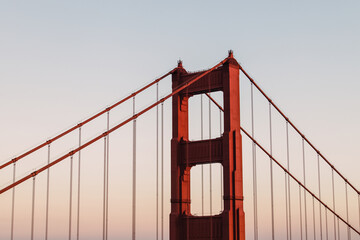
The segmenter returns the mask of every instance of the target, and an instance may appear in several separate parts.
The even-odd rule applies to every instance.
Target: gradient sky
[[[204,69],[212,66],[227,56],[227,51],[233,48],[235,57],[259,84],[315,145],[356,187],[360,189],[360,146],[360,96],[358,92],[360,88],[360,1],[329,1],[320,1],[154,1],[0,1],[0,109],[1,113],[0,136],[0,162],[4,162],[91,115],[175,67],[178,59],[182,59],[184,67],[191,71]],[[170,84],[164,84],[164,94],[169,88]],[[145,100],[139,107],[147,105]]]

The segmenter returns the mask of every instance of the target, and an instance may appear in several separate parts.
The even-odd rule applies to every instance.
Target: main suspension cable
[[[68,134],[88,123],[109,111],[110,110],[122,104],[123,103],[139,94],[168,76],[174,72],[177,68],[175,68],[170,71],[162,76],[149,83],[140,89],[131,94],[115,103],[109,107],[103,110],[87,119],[73,127],[61,133],[47,141],[33,148],[17,157],[16,157],[5,163],[1,165],[0,166],[0,170],[15,162],[16,162],[25,157],[40,149]],[[221,61],[224,62],[225,60]]]
[[[60,157],[48,164],[16,181],[15,183],[11,184],[4,188],[0,189],[0,194],[1,194],[9,190],[36,175],[44,171],[58,163],[62,161],[68,157],[85,148],[96,142],[107,135],[113,132],[147,112],[159,104],[164,102],[187,87],[194,83],[228,61],[229,58],[225,58],[225,59],[209,69],[182,84],[170,93],[156,102],[152,104],[140,111],[136,114],[132,116],[118,124],[113,127],[108,131],[103,133],[83,144],[79,147]]]
[[[267,95],[257,84],[251,76],[241,67],[243,66],[239,66],[239,68],[249,80],[258,90],[267,100],[271,102],[272,106],[276,109],[283,118],[285,118],[292,127],[309,145],[315,152],[317,152],[324,161],[345,181],[347,181],[347,179],[330,163],[325,156],[321,154],[319,150],[308,140],[305,136],[289,119],[279,108]],[[360,191],[355,188],[352,184],[348,182],[348,185],[359,195],[360,195]]]
[[[248,132],[241,127],[241,131],[252,141],[267,155],[272,158],[273,161],[286,173],[296,182],[310,194],[313,198],[317,200],[322,206],[326,208],[340,220],[347,226],[351,229],[356,233],[360,235],[360,231],[353,227],[350,223],[345,220],[338,214],[332,209],[327,205],[312,192],[305,186],[293,175],[283,166],[263,147],[253,138],[251,136]],[[315,210],[315,209],[313,206],[313,214],[315,220]],[[314,224],[315,226],[315,221],[314,222],[313,220]],[[314,228],[314,233],[315,231],[315,227]]]

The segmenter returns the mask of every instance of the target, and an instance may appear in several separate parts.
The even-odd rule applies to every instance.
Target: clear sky
[[[105,1],[0,1],[0,162],[4,162],[78,122],[175,67],[178,59],[182,59],[185,68],[191,71],[208,68],[227,56],[227,51],[233,48],[235,57],[259,84],[315,145],[359,189],[360,181],[358,170],[360,166],[360,129],[358,124],[360,120],[360,99],[358,91],[360,87],[360,1],[307,1]],[[121,228],[118,232],[114,230],[114,236],[128,236],[130,230]],[[142,225],[152,234],[153,221],[149,220]],[[169,78],[162,88],[164,94],[170,89]],[[131,167],[131,153],[127,153],[129,163],[121,167],[128,169]],[[139,109],[150,102],[144,98],[139,105]],[[0,185],[4,186],[9,180],[2,176]],[[128,112],[113,122],[117,122],[132,113]],[[88,169],[101,168],[101,162],[97,165],[91,165]],[[35,168],[43,164],[46,158],[35,164]],[[94,131],[89,137],[105,129],[103,124],[102,129]],[[148,121],[155,121],[155,117],[149,114]],[[165,128],[170,136],[170,123]],[[28,219],[22,223],[29,229]],[[41,232],[41,226],[37,225],[37,231]],[[171,109],[167,106],[167,116]],[[169,144],[170,137],[164,141]],[[68,151],[63,149],[58,154]],[[144,120],[145,128],[149,128]],[[101,195],[101,186],[98,190]],[[146,133],[151,138],[152,134]]]

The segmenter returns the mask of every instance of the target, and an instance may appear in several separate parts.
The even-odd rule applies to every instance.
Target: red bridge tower
[[[242,141],[240,133],[240,109],[239,86],[239,64],[233,57],[230,50],[228,60],[221,66],[203,77],[179,93],[172,97],[173,120],[173,137],[171,141],[171,203],[170,226],[170,240],[197,239],[230,240],[245,240],[245,222],[243,207],[242,147]],[[208,163],[220,163],[223,167],[224,210],[221,214],[210,216],[192,216],[190,210],[191,205],[190,198],[190,170],[193,166]],[[224,132],[220,138],[198,141],[188,141],[188,99],[197,94],[202,94],[215,91],[223,91],[224,113]],[[178,68],[172,75],[172,88],[175,89],[182,84],[204,72],[189,73],[183,68],[180,61]]]

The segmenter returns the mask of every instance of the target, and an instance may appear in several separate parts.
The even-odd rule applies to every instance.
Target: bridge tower
[[[242,163],[242,142],[240,132],[240,109],[239,86],[239,64],[233,57],[232,51],[229,51],[229,58],[224,64],[200,79],[174,96],[172,102],[173,137],[171,141],[171,202],[170,225],[170,240],[197,239],[230,240],[245,240],[245,221],[243,207],[243,186]],[[210,216],[191,216],[190,185],[190,170],[192,166],[209,163],[220,163],[223,167],[224,210],[221,214]],[[224,106],[224,132],[220,138],[197,141],[189,141],[188,112],[188,101],[191,96],[222,90]],[[189,73],[182,67],[182,63],[179,61],[178,69],[172,74],[172,88],[175,89],[182,84],[204,72]]]

